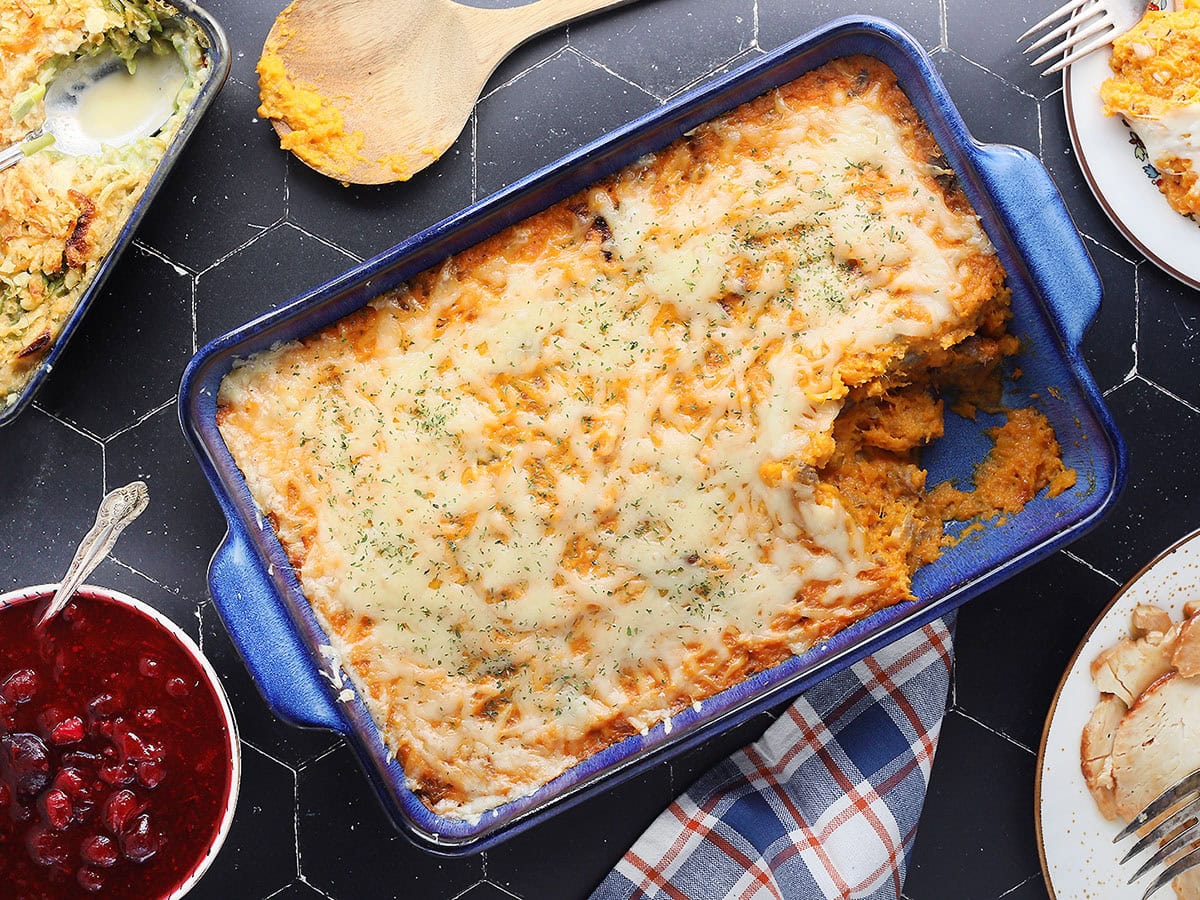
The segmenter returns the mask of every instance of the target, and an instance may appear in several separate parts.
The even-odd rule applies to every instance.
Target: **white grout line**
[[[176,596],[183,597],[183,593],[181,589],[163,583],[155,578],[131,565],[126,563],[111,553],[108,558],[116,565],[138,576],[162,589]]]
[[[344,741],[338,740],[334,745],[299,763],[296,768],[296,772],[301,772],[320,762],[345,746]]]
[[[486,883],[500,891],[507,897],[513,898],[513,900],[521,900],[521,898],[516,894],[508,890],[491,879],[485,878]]]
[[[246,241],[227,252],[215,261],[196,273],[197,279],[211,271],[232,257],[240,253],[265,236],[285,223],[286,217],[282,215],[279,219]]]
[[[323,897],[328,898],[328,900],[336,900],[333,896],[315,885],[304,875],[300,875],[298,881],[311,889]]]
[[[731,67],[745,59],[749,59],[764,53],[758,46],[751,46],[739,51],[733,56],[717,65],[702,75],[696,78],[669,94],[667,100],[673,99],[699,86],[713,78],[724,69]]]
[[[1060,552],[1068,558],[1106,579],[1116,586],[1120,586],[1121,582],[1111,575],[1090,563],[1085,559],[1068,550],[1065,549]]]
[[[970,58],[952,49],[947,48],[947,52],[951,53],[973,66],[985,72],[995,78],[1018,93],[1036,102],[1040,102],[1040,98],[1020,87],[1003,76]]]
[[[281,227],[289,227],[302,234],[319,242],[340,253],[349,257],[357,262],[362,262],[364,258],[357,254],[320,235],[309,231],[303,227],[291,221],[285,221]]]
[[[751,47],[762,49],[759,41],[760,29],[760,23],[759,0],[754,0],[752,10],[752,24]]]
[[[1126,378],[1134,377],[1137,373],[1140,363],[1140,354],[1139,347],[1140,341],[1141,295],[1142,265],[1143,260],[1134,264],[1135,273],[1134,282],[1134,311],[1135,315],[1134,326],[1134,340],[1132,346],[1134,361],[1131,369]]]
[[[190,276],[196,274],[191,268],[176,261],[171,258],[164,252],[144,243],[139,240],[135,240],[132,245],[139,250],[169,265],[180,275]]]
[[[996,899],[999,900],[1008,896],[1027,884],[1042,876],[1040,872],[1028,877],[1004,892]]]
[[[156,415],[175,404],[175,398],[172,397],[162,404],[139,417],[132,423],[114,432],[103,439],[104,443],[106,444],[132,430]]]
[[[480,103],[521,79],[529,73],[541,67],[562,55],[568,50],[570,44],[565,44],[543,59],[539,60],[501,84],[479,97]]]
[[[946,0],[939,0],[939,49],[949,49],[948,34],[948,10]]]
[[[644,93],[660,103],[665,102],[665,98],[661,97],[644,87],[636,83],[583,52],[574,47],[568,47],[566,51],[595,66],[606,72],[614,77]]]
[[[243,736],[240,741],[244,746],[252,750],[283,767],[295,778],[298,774],[297,769],[272,754],[267,752],[250,741]]]
[[[1188,401],[1179,396],[1165,387],[1141,374],[1139,374],[1135,377],[1170,398],[1181,404],[1194,413],[1200,414],[1200,409]]]
[[[987,725],[983,722],[967,713],[960,707],[956,707],[954,711],[965,718],[987,731],[1003,739],[1012,745],[1036,757],[1037,755],[1036,751],[999,730]]]
[[[1107,246],[1093,237],[1085,233],[1079,232],[1082,236],[1092,243],[1132,266],[1137,267],[1137,261],[1127,257]]]
[[[35,401],[32,405],[34,409],[40,412],[47,417],[93,442],[98,443],[102,446],[104,439],[82,426],[47,410]]]
[[[197,292],[198,282],[198,276],[191,277],[191,342],[193,355],[199,350],[198,338]]]

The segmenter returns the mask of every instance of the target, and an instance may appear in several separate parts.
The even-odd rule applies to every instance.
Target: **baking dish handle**
[[[297,634],[294,622],[244,536],[232,528],[213,557],[209,571],[210,592],[227,630],[265,700],[275,713],[291,723],[304,727],[318,727],[345,733],[347,727],[321,672]]]
[[[1035,286],[1049,307],[1067,346],[1073,352],[1078,351],[1084,334],[1099,310],[1103,291],[1101,280],[1069,214],[1060,193],[1041,162],[1029,152],[1007,145],[993,145],[983,148],[984,165],[980,169],[989,194],[997,198],[996,208],[999,217],[1020,248]]]

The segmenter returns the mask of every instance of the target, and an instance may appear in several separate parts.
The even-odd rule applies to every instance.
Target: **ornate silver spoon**
[[[149,502],[148,488],[144,482],[136,481],[109,493],[102,499],[93,526],[82,540],[63,579],[57,589],[48,608],[39,620],[36,627],[41,628],[67,604],[84,581],[114,546],[121,532],[145,510]]]

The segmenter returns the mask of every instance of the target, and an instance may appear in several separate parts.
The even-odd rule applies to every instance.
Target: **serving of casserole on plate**
[[[998,404],[1000,364],[1018,345],[1005,329],[1010,310],[1004,270],[934,141],[886,65],[863,56],[837,59],[720,117],[660,151],[435,267],[316,335],[263,352],[226,376],[218,399],[220,432],[280,538],[314,609],[419,796],[442,816],[468,818],[525,795],[581,760],[808,648],[880,608],[912,599],[911,572],[940,555],[944,521],[1017,512],[1048,484],[1052,496],[1074,485],[1050,426],[1034,409],[1015,410],[991,432],[997,449],[977,473],[977,492],[927,485],[915,451],[942,433],[944,390],[966,411]]]
[[[0,422],[25,397],[26,389],[49,355],[116,244],[126,239],[125,228],[186,120],[218,67],[211,44],[216,27],[160,0],[85,0],[78,2],[2,0],[0,10],[0,147],[17,143],[44,123],[46,87],[62,69],[77,59],[111,53],[131,69],[153,67],[172,56],[180,61],[173,114],[157,133],[120,146],[104,146],[96,156],[73,156],[56,150],[53,142],[0,173],[0,346]],[[119,102],[104,115],[118,118]],[[228,62],[220,59],[222,78]]]

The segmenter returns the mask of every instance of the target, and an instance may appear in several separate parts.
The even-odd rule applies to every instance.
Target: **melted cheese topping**
[[[436,812],[465,818],[529,792],[597,749],[805,649],[873,610],[909,598],[908,569],[876,545],[817,470],[834,452],[833,425],[851,390],[880,390],[898,365],[969,337],[1000,294],[1003,273],[962,195],[941,188],[937,149],[886,68],[871,59],[840,60],[702,127],[671,147],[457,257],[310,339],[262,353],[228,374],[219,393],[221,433],[297,568],[302,585],[415,788]]]

